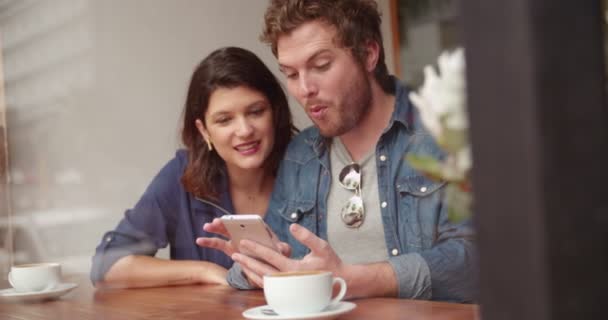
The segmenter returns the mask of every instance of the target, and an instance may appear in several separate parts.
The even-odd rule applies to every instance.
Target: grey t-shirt
[[[345,263],[354,264],[378,262],[388,260],[388,256],[384,233],[384,229],[380,210],[377,175],[376,170],[375,151],[368,154],[358,163],[361,167],[362,187],[361,191],[364,205],[365,219],[362,225],[358,228],[349,228],[343,222],[340,214],[343,206],[351,197],[355,195],[355,191],[347,189],[340,185],[339,180],[340,171],[346,166],[352,163],[350,155],[339,138],[333,138],[330,149],[330,161],[332,178],[328,197],[327,230],[329,244]]]

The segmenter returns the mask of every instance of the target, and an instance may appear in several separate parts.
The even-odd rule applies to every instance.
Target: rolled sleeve
[[[435,248],[420,253],[427,263],[429,267],[432,283],[433,299],[456,302],[472,302],[476,300],[477,294],[477,282],[478,270],[475,249],[473,242],[463,239],[453,239],[435,247]]]
[[[158,249],[166,247],[175,232],[177,222],[175,212],[179,212],[178,200],[180,196],[180,180],[185,154],[179,151],[175,158],[165,165],[152,181],[133,209],[127,210],[124,216],[115,229],[105,234],[97,248],[92,260],[92,266],[90,276],[94,284],[104,280],[105,275],[115,262],[121,258],[130,255],[141,255],[154,256]]]
[[[450,223],[446,216],[443,222],[439,226],[438,238],[435,244],[431,249],[420,252],[420,254],[428,264],[432,282],[433,299],[456,302],[472,302],[476,300],[478,292],[477,278],[478,274],[478,262],[476,248],[474,242],[474,234],[471,220],[470,219],[457,223]]]
[[[431,273],[429,267],[425,259],[419,253],[411,253],[389,258],[389,263],[393,269],[397,278],[398,288],[398,294],[399,298],[421,299],[432,299]]]
[[[104,280],[105,275],[112,266],[120,259],[126,256],[133,255],[143,255],[154,256],[158,249],[155,245],[153,241],[148,240],[144,237],[115,231],[110,231],[105,234],[101,242],[97,248],[92,263],[92,267],[90,276],[91,280],[94,284]]]
[[[91,278],[93,284],[103,280],[107,272],[112,266],[117,261],[121,258],[130,255],[143,255],[154,256],[159,248],[163,248],[168,245],[167,232],[167,222],[157,202],[154,198],[150,198],[145,196],[139,202],[133,210],[127,210],[124,217],[113,231],[107,232],[98,246],[92,261]]]
[[[248,281],[243,272],[241,267],[239,263],[234,263],[228,271],[227,278],[226,278],[229,285],[237,289],[244,290],[248,290],[255,289]]]

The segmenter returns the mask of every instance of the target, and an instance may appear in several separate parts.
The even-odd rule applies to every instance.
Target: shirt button
[[[395,249],[392,249],[391,253],[393,256],[397,256],[399,253],[398,249],[394,248]]]
[[[298,214],[295,212],[291,213],[291,216],[290,216],[292,220],[296,220],[298,218]]]
[[[381,207],[384,208],[387,206],[387,201],[386,203],[385,201],[381,203]]]
[[[426,192],[427,191],[427,187],[421,187],[420,190],[422,192]]]
[[[386,156],[385,155],[381,155],[380,158],[380,159],[382,162],[386,161]]]

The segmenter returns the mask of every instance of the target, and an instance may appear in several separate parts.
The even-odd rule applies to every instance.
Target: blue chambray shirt
[[[472,228],[470,221],[455,224],[448,221],[446,207],[442,202],[443,184],[429,179],[411,167],[405,158],[408,153],[429,155],[439,158],[443,155],[434,140],[421,124],[419,115],[408,99],[408,90],[396,79],[396,103],[392,117],[376,145],[379,200],[388,204],[385,208],[377,207],[381,212],[389,261],[398,279],[398,297],[466,302],[472,301],[476,294],[477,267]],[[327,199],[331,181],[329,153],[325,139],[321,137],[317,128],[310,127],[298,135],[290,144],[280,167],[268,211],[265,219],[280,239],[292,245],[292,258],[300,259],[310,251],[295,239],[288,230],[290,223],[297,223],[309,229],[323,239],[327,241],[327,215],[340,213],[327,211]],[[247,288],[248,284],[241,273],[239,264],[235,264],[228,274],[229,283],[238,288]]]
[[[187,151],[179,150],[174,158],[163,167],[150,184],[134,208],[127,210],[123,218],[114,230],[105,233],[92,260],[92,267],[90,275],[92,283],[103,281],[105,274],[116,261],[125,256],[132,255],[141,255],[154,256],[158,249],[170,246],[170,258],[176,260],[188,260],[211,261],[228,269],[232,264],[232,260],[222,252],[214,249],[198,247],[195,242],[196,237],[217,237],[216,234],[205,232],[202,227],[206,222],[210,222],[216,217],[221,217],[226,212],[233,212],[233,207],[228,188],[227,181],[222,181],[219,203],[215,204],[196,198],[185,190],[180,180],[186,167],[188,159]]]

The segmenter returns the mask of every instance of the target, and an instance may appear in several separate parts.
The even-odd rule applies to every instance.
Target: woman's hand
[[[231,240],[226,240],[220,238],[200,237],[196,239],[196,244],[202,247],[212,248],[224,252],[227,256],[232,257],[233,254],[239,252],[238,250]],[[203,229],[208,232],[218,234],[228,239],[230,239],[230,236],[220,218],[216,218],[210,223],[204,223]],[[277,246],[281,254],[288,258],[291,254],[291,247],[286,242],[278,242]],[[276,237],[273,232],[273,236]]]
[[[230,240],[225,240],[220,238],[200,237],[196,239],[196,243],[198,246],[216,249],[224,252],[227,256],[231,257],[233,253],[238,252],[236,248]],[[202,229],[207,232],[214,233],[222,236],[229,239],[230,237],[227,231],[222,222],[220,218],[216,218],[210,223],[205,223]]]

